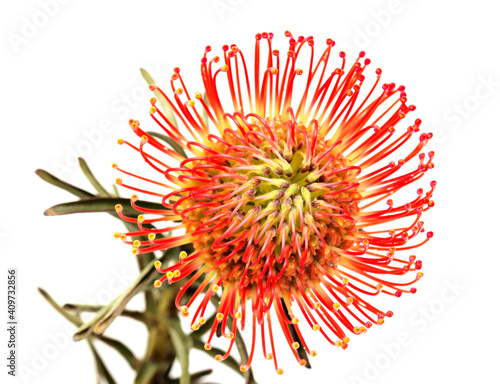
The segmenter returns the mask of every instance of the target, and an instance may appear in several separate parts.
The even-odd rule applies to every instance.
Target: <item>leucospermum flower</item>
[[[230,354],[237,328],[251,327],[252,339],[248,362],[240,368],[244,371],[252,364],[257,339],[261,340],[265,358],[273,361],[277,373],[284,373],[277,363],[276,326],[272,326],[271,310],[275,312],[278,324],[298,362],[305,366],[297,351],[301,345],[310,356],[316,355],[303,336],[303,326],[319,332],[331,344],[346,349],[351,334],[364,334],[373,324],[380,325],[392,312],[384,312],[369,303],[369,298],[382,293],[398,297],[416,291],[411,285],[422,277],[421,262],[407,252],[427,242],[433,235],[423,229],[422,214],[435,204],[431,199],[436,183],[432,182],[427,193],[420,188],[412,198],[397,192],[419,179],[432,167],[433,152],[420,152],[433,134],[420,132],[420,118],[400,127],[414,106],[408,104],[404,87],[390,83],[380,84],[382,69],[376,69],[369,86],[364,78],[370,63],[363,51],[349,68],[344,51],[333,60],[335,42],[329,39],[318,58],[313,37],[294,37],[286,31],[289,42],[285,53],[273,49],[273,33],[256,34],[254,67],[246,61],[242,50],[236,45],[222,46],[223,56],[210,57],[211,47],[207,47],[200,64],[205,96],[189,91],[178,68],[174,69],[169,92],[154,84],[150,88],[165,100],[181,124],[178,128],[152,98],[150,115],[159,127],[186,152],[174,151],[147,132],[133,119],[129,124],[140,139],[139,146],[120,140],[137,151],[159,176],[153,180],[116,168],[128,175],[150,183],[151,190],[140,189],[118,179],[120,185],[161,199],[164,210],[142,208],[137,196],[132,196],[131,204],[144,215],[127,218],[119,205],[116,212],[125,220],[137,223],[138,231],[119,235],[127,243],[132,244],[135,255],[192,243],[195,250],[190,254],[181,251],[178,262],[164,268],[157,262],[157,270],[163,275],[154,285],[186,279],[177,296],[176,305],[195,330],[206,321],[204,316],[211,296],[220,294],[220,304],[206,344],[208,350],[218,327],[229,340],[227,354],[215,358],[222,361]],[[202,282],[191,297],[183,297],[189,287],[201,278]],[[149,242],[130,241],[129,236],[148,235]],[[161,237],[156,235],[178,230],[183,234]],[[413,168],[404,167],[414,156],[417,160]],[[145,227],[149,222],[163,227],[153,230]],[[202,302],[193,307],[197,296]],[[412,271],[410,278],[400,277]]]

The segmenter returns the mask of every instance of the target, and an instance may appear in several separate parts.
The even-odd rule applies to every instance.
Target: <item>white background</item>
[[[60,302],[106,303],[134,279],[136,272],[132,254],[111,235],[122,227],[117,221],[104,215],[45,217],[43,211],[56,203],[73,200],[72,196],[42,182],[33,172],[40,167],[84,188],[91,189],[75,165],[75,150],[82,153],[100,180],[110,187],[116,176],[109,164],[128,156],[115,139],[129,133],[128,118],[146,116],[149,108],[138,68],[143,67],[158,71],[165,84],[175,66],[180,66],[193,91],[200,90],[199,60],[207,43],[218,49],[221,45],[235,43],[252,53],[255,32],[274,31],[276,44],[286,47],[284,31],[289,29],[296,35],[314,35],[318,47],[329,37],[355,51],[366,50],[375,67],[383,67],[383,81],[405,84],[410,102],[416,104],[423,130],[435,133],[436,167],[422,185],[425,189],[431,179],[437,179],[436,206],[425,218],[426,229],[435,231],[434,239],[416,253],[424,262],[425,277],[418,285],[418,293],[389,301],[395,316],[363,337],[354,337],[346,351],[332,347],[315,334],[310,340],[318,352],[311,371],[298,366],[284,349],[279,357],[286,374],[275,376],[272,364],[256,356],[254,370],[259,383],[300,383],[305,381],[347,383],[498,382],[498,322],[497,284],[500,255],[498,243],[498,165],[500,66],[498,9],[492,1],[371,0],[357,1],[252,1],[248,0],[134,1],[42,1],[2,2],[0,16],[2,30],[0,71],[2,123],[1,156],[0,290],[6,290],[7,268],[17,267],[19,278],[18,378],[7,377],[5,363],[1,363],[0,382],[49,383],[95,383],[94,364],[87,344],[69,342],[67,322],[46,304],[35,289],[43,286]],[[109,335],[122,338],[140,357],[144,350],[145,330],[131,321],[119,320],[109,330]],[[243,382],[236,375],[193,351],[191,370],[213,367],[216,373],[205,382]],[[132,383],[132,372],[121,359],[105,347],[100,349],[119,383]],[[113,125],[90,146],[81,143],[108,121]],[[0,361],[7,355],[6,334],[0,337]],[[5,293],[0,304],[0,319],[6,319]],[[393,344],[406,338],[404,347]]]

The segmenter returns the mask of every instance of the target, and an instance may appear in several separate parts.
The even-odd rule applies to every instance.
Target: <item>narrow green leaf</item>
[[[76,187],[58,178],[46,171],[42,169],[37,169],[35,172],[40,178],[46,182],[71,193],[76,196],[81,198],[85,198],[94,197],[94,195],[82,189]]]
[[[307,362],[306,363],[305,367],[310,369],[311,367],[307,352],[306,353],[305,349],[301,343],[299,343],[300,347],[296,350],[300,358],[305,360]],[[292,340],[300,340],[295,328],[295,325],[291,324],[287,324],[287,326],[292,338]],[[286,309],[286,304],[284,300],[281,297],[281,303],[284,309],[285,307]],[[286,317],[287,315],[287,320],[291,321],[291,319],[289,315],[285,311]]]
[[[156,362],[146,361],[144,360],[134,381],[134,384],[147,384],[154,383],[153,379],[156,375],[160,364]]]
[[[239,354],[240,354],[241,364],[246,364],[249,358],[246,346],[239,330],[237,328],[235,338],[235,343],[237,347]],[[257,384],[254,378],[253,371],[251,367],[244,373],[245,380],[245,384]]]
[[[193,380],[193,382],[204,376],[211,374],[214,371],[211,369],[207,369],[191,374],[190,377],[192,382]],[[181,379],[177,378],[175,379],[170,379],[168,380],[168,384],[179,384],[181,383]]]
[[[80,168],[89,181],[99,194],[99,195],[109,197],[110,195],[103,187],[95,177],[88,166],[86,162],[83,158],[79,157],[78,159]]]
[[[117,197],[121,196],[120,195],[116,185],[114,184],[112,184],[112,187],[113,191],[112,196]]]
[[[98,379],[105,379],[107,384],[116,384],[116,383],[103,361],[99,354],[97,350],[90,339],[88,341],[95,360],[98,374]]]
[[[170,104],[160,91],[156,90],[155,89],[154,93],[162,108],[163,113],[168,120],[176,127],[178,127],[175,115]],[[140,70],[141,74],[148,84],[149,85],[156,85],[156,83],[152,76],[144,69],[142,67]]]
[[[299,343],[300,345],[298,349],[297,348],[297,352],[300,358],[305,360],[307,362],[306,363],[305,367],[309,369],[311,368],[311,366],[308,355],[305,349],[301,343]],[[291,334],[292,340],[300,340],[300,339],[293,324],[287,324],[290,334]]]
[[[42,288],[38,288],[38,290],[42,296],[46,299],[55,310],[61,314],[68,320],[72,323],[77,326],[79,326],[83,323],[81,319],[77,316],[69,313],[56,303],[54,299],[43,289]]]
[[[188,157],[185,152],[183,148],[174,140],[170,137],[166,135],[159,133],[151,131],[146,132],[154,137],[158,138],[162,140],[168,144],[173,150],[182,156],[186,158]]]
[[[63,305],[62,309],[69,311],[75,312],[75,313],[79,314],[83,312],[98,312],[104,307],[100,305],[95,305],[75,304],[70,303]],[[121,316],[130,318],[139,321],[143,323],[147,323],[147,319],[143,312],[136,311],[124,310],[121,315]]]
[[[94,212],[102,212],[115,213],[115,206],[120,203],[123,207],[123,213],[126,215],[138,215],[142,213],[133,208],[130,203],[130,199],[109,197],[93,197],[71,202],[59,204],[47,209],[44,213],[47,216],[53,216],[77,213]],[[164,205],[157,203],[145,201],[139,203],[140,206],[149,209],[164,209]]]
[[[119,296],[106,306],[97,312],[94,318],[89,321],[78,328],[73,338],[76,341],[81,340],[89,336],[92,332],[97,335],[102,335],[105,331],[117,317],[121,315],[129,301],[137,294],[142,291],[149,288],[152,284],[153,280],[157,277],[158,272],[154,266],[155,261],[151,261],[141,273],[137,279]]]
[[[173,318],[165,318],[169,328],[172,339],[172,341],[176,355],[181,367],[181,373],[180,384],[190,384],[191,380],[189,372],[189,352],[192,345],[192,340],[185,334],[181,328],[180,321],[178,317]]]
[[[216,314],[218,313],[214,313],[210,318],[206,320],[204,324],[200,325],[199,329],[196,331],[191,332],[190,336],[194,339],[200,339],[202,335],[209,331],[212,327],[213,324],[216,319]]]
[[[215,358],[216,355],[224,356],[226,352],[222,350],[215,347],[211,347],[213,348],[207,351],[204,347],[205,343],[198,339],[193,339],[193,346],[194,348],[203,352]],[[226,365],[233,370],[242,376],[244,374],[240,370],[240,365],[232,356],[228,356],[225,360],[221,361],[221,363]]]
[[[117,351],[128,363],[132,369],[137,370],[140,364],[140,360],[137,359],[129,348],[121,342],[117,340],[103,336],[102,336],[97,339],[109,346]]]

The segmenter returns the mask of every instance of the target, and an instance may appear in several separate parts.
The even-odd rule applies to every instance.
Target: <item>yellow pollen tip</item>
[[[269,352],[266,356],[267,361],[268,360],[272,360],[273,359],[273,355],[270,353]]]
[[[299,363],[301,366],[305,366],[306,364],[306,360],[305,359],[301,359],[299,362]]]
[[[206,320],[202,317],[200,317],[198,321],[200,325],[201,324],[202,325],[206,323]]]
[[[238,311],[235,315],[236,318],[238,319],[242,318],[242,314],[239,312]]]
[[[281,368],[277,370],[277,374],[280,375],[282,375],[284,371],[283,372],[283,368],[282,370]]]
[[[299,319],[295,317],[292,319],[293,324],[298,324],[299,323]]]
[[[148,239],[151,241],[155,239],[156,237],[157,236],[153,233],[149,233],[151,234],[148,234]]]
[[[379,325],[380,323],[380,325],[384,323],[384,319],[380,318],[382,319],[378,319],[377,321]]]
[[[212,287],[212,290],[216,292],[218,291],[220,287],[218,285],[214,284]]]
[[[217,314],[216,316],[217,320],[221,321],[224,317],[225,316],[221,313],[217,313]]]
[[[335,308],[333,309],[339,309],[340,308],[340,304],[338,303],[334,303],[333,307]]]
[[[125,234],[120,234],[120,239],[123,241],[125,241],[127,237]]]
[[[348,278],[344,278],[343,281],[344,285],[345,284],[349,283],[349,279]]]
[[[360,328],[358,327],[354,327],[353,331],[354,331],[355,334],[359,334],[360,332]]]
[[[195,98],[197,99],[201,99],[202,97],[201,93],[195,93]]]
[[[192,100],[191,99],[188,103],[189,106],[194,107],[195,105],[195,101]]]
[[[133,246],[137,248],[140,247],[141,243],[139,240],[135,240],[133,243]]]
[[[142,141],[148,141],[148,137],[145,135],[144,134],[141,138]]]
[[[173,278],[173,274],[170,270],[166,275],[169,280]]]
[[[273,68],[272,71],[273,74],[277,74],[278,73],[278,69],[277,68]]]
[[[116,181],[115,179],[116,184],[120,185],[122,183],[122,179],[120,178],[116,178]]]
[[[234,337],[234,333],[231,332],[227,334],[227,338],[229,339],[233,339]]]
[[[222,71],[228,71],[228,66],[227,65],[223,65],[221,68]]]
[[[293,342],[292,344],[292,348],[294,349],[298,349],[300,346],[298,342]]]
[[[188,308],[187,306],[183,306],[180,308],[181,312],[186,313],[187,313],[189,309]]]
[[[179,257],[181,259],[183,259],[187,257],[187,253],[185,251],[181,251],[183,252],[180,252]]]
[[[222,361],[222,356],[219,354],[215,356],[215,360],[218,361]]]
[[[150,114],[153,114],[157,112],[157,108],[153,106],[153,107],[150,108]]]
[[[113,236],[114,236],[114,238],[118,239],[120,236],[121,235],[117,232],[115,232]]]
[[[183,93],[183,89],[182,88],[178,88],[177,90],[176,88],[176,93],[178,94],[182,94]]]
[[[350,297],[348,298],[347,299],[347,304],[352,304],[354,300]]]
[[[242,372],[246,372],[248,368],[244,365],[241,365],[240,367],[240,371]]]
[[[150,103],[153,104],[155,104],[157,101],[157,99],[153,97],[153,98],[150,99]]]
[[[143,215],[139,215],[137,218],[138,222],[142,223],[145,219]]]
[[[118,144],[121,145],[122,145],[124,141],[122,140],[124,139],[119,138],[117,141]]]
[[[174,270],[173,275],[175,277],[179,277],[181,274],[179,270]]]
[[[152,91],[156,90],[157,86],[154,84],[150,84],[149,87],[150,90]]]
[[[199,324],[196,323],[192,325],[191,328],[191,329],[195,331],[199,329]]]
[[[348,337],[344,337],[343,341],[346,343],[348,343],[350,340],[350,338]]]
[[[133,255],[137,255],[138,253],[138,249],[136,248],[132,248],[132,253]]]
[[[162,262],[158,260],[157,261],[156,260],[154,264],[155,268],[158,268],[156,269],[160,268],[162,266]]]
[[[382,284],[377,284],[376,288],[378,289],[376,290],[382,290],[383,286]]]
[[[317,352],[313,350],[312,352],[311,350],[311,356],[313,357],[317,356]]]
[[[425,275],[421,272],[418,272],[417,275],[418,278],[421,278]]]
[[[156,280],[154,283],[154,287],[158,288],[161,287],[162,283],[160,280]]]
[[[314,304],[314,306],[316,309],[320,309],[321,307],[321,303],[318,302]]]
[[[113,169],[116,169],[117,168],[117,164],[116,163],[112,163],[112,165],[111,165]]]
[[[211,350],[212,348],[212,346],[208,343],[207,342],[204,346],[204,349],[207,350]]]
[[[313,327],[314,332],[315,331],[318,331],[320,328],[321,327],[317,324],[316,323]]]

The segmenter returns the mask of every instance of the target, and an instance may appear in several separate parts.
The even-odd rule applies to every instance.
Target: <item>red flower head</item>
[[[277,363],[270,311],[275,310],[279,325],[297,361],[302,365],[306,364],[296,351],[301,345],[309,355],[314,356],[301,332],[302,326],[318,331],[332,344],[345,349],[350,341],[346,333],[363,334],[374,324],[382,324],[393,312],[383,312],[369,303],[368,298],[383,293],[397,297],[417,291],[411,285],[422,277],[421,271],[406,280],[400,276],[420,269],[422,264],[414,255],[404,256],[405,252],[428,242],[433,232],[424,233],[422,214],[435,204],[431,199],[436,183],[432,181],[429,192],[418,189],[415,197],[402,201],[397,192],[422,177],[432,166],[433,153],[420,153],[433,134],[420,132],[420,118],[396,130],[397,125],[416,107],[408,105],[404,86],[386,83],[379,86],[382,70],[375,69],[375,83],[367,85],[364,74],[371,62],[362,51],[351,67],[346,66],[346,53],[340,52],[337,68],[331,68],[334,42],[330,38],[317,61],[314,38],[301,36],[295,40],[288,31],[289,45],[285,53],[273,49],[273,33],[256,34],[254,68],[246,62],[243,51],[236,45],[222,46],[223,56],[208,57],[211,47],[206,47],[200,66],[206,97],[200,93],[190,94],[177,67],[171,79],[171,93],[154,85],[150,87],[183,124],[179,129],[165,109],[161,110],[152,98],[151,117],[182,150],[172,150],[141,128],[138,121],[130,120],[131,129],[141,138],[139,147],[121,140],[139,152],[144,160],[158,173],[157,181],[118,170],[152,184],[156,192],[118,183],[130,189],[161,198],[164,210],[142,209],[134,194],[131,205],[145,214],[135,218],[126,217],[118,205],[117,212],[124,219],[138,224],[139,232],[121,234],[121,239],[130,244],[128,236],[147,235],[150,242],[133,241],[135,255],[192,243],[195,250],[190,254],[181,251],[179,262],[163,269],[159,261],[155,266],[163,275],[154,285],[188,279],[178,293],[176,304],[184,317],[192,314],[191,327],[196,329],[205,322],[204,316],[210,296],[220,295],[220,303],[206,346],[207,350],[218,327],[230,342],[226,355],[215,357],[219,361],[229,356],[237,326],[251,323],[252,341],[248,362],[240,368],[245,371],[252,362],[257,337],[261,339],[265,357],[273,361],[277,372],[282,373]],[[202,283],[190,298],[183,296],[187,289],[202,277]],[[416,155],[420,161],[413,169],[402,168]],[[166,224],[162,229],[146,229],[147,223]],[[156,235],[183,229],[183,234],[161,237]],[[201,304],[193,308],[195,297],[202,297]]]

